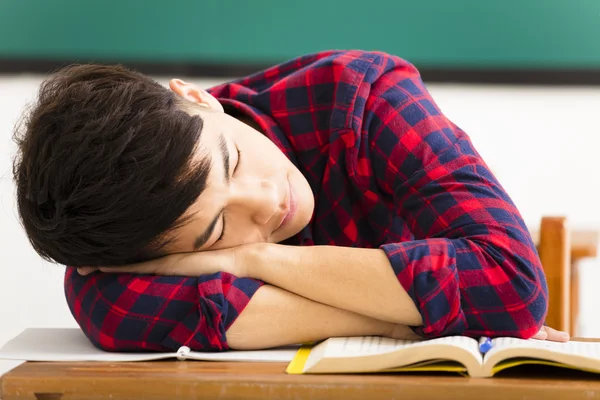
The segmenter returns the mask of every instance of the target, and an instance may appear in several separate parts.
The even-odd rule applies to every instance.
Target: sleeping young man
[[[333,336],[378,335],[400,338],[431,338],[448,335],[533,337],[560,341],[568,340],[568,335],[543,326],[548,300],[546,281],[534,244],[518,210],[474,148],[467,134],[445,117],[427,92],[415,67],[401,58],[378,52],[330,51],[304,56],[206,91],[175,78],[168,89],[145,76],[117,66],[81,65],[64,68],[42,84],[38,100],[15,135],[19,147],[14,167],[19,213],[32,246],[43,258],[67,265],[64,288],[69,306],[81,329],[97,347],[110,351],[176,350],[182,344],[197,350],[253,349],[310,341]]]

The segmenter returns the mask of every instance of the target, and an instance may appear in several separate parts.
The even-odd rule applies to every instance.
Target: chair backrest
[[[539,243],[538,250],[542,265],[545,272],[548,284],[549,296],[549,304],[546,325],[561,330],[569,332],[571,323],[570,319],[571,255],[570,234],[565,217],[543,217],[541,223]]]

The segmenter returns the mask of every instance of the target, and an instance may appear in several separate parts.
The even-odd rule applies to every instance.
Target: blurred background
[[[11,172],[14,147],[11,137],[14,125],[28,103],[34,100],[38,85],[51,70],[73,62],[121,63],[153,76],[164,85],[172,77],[183,78],[206,87],[253,72],[299,55],[327,49],[357,49],[385,51],[401,56],[417,66],[434,99],[445,114],[469,134],[477,148],[516,203],[534,234],[539,230],[542,216],[565,216],[573,236],[572,246],[583,240],[587,249],[571,267],[577,271],[579,311],[575,323],[577,336],[600,336],[599,299],[600,265],[595,256],[600,223],[600,0],[506,0],[493,2],[476,0],[421,0],[338,1],[314,0],[295,2],[269,0],[242,1],[146,0],[0,0],[0,346],[27,327],[76,327],[64,300],[62,281],[64,267],[42,262],[31,248],[18,221]],[[0,375],[17,362],[0,361]]]

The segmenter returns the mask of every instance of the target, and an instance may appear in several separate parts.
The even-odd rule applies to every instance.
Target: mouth
[[[295,215],[297,210],[297,201],[296,194],[292,186],[288,175],[287,179],[288,187],[288,194],[286,200],[285,210],[282,214],[282,219],[278,225],[277,229],[283,227],[291,221]]]

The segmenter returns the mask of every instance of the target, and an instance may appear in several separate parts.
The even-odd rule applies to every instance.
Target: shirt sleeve
[[[181,346],[189,346],[192,350],[217,351],[229,349],[225,333],[263,282],[247,278],[238,278],[230,274],[222,272],[197,278],[143,275],[95,273],[85,276],[79,275],[75,268],[67,267],[65,277],[65,295],[72,314],[85,334],[95,346],[106,351],[176,351]]]
[[[372,68],[382,73],[371,85],[365,104],[361,136],[368,135],[370,163],[358,161],[359,175],[374,175],[376,190],[388,198],[396,214],[405,221],[414,236],[412,241],[381,245],[387,255],[398,279],[420,310],[425,325],[415,331],[426,338],[453,334],[530,337],[536,333],[542,325],[546,315],[548,295],[546,281],[536,249],[520,213],[473,146],[468,136],[441,113],[424,86],[415,67],[400,58],[380,54]]]

